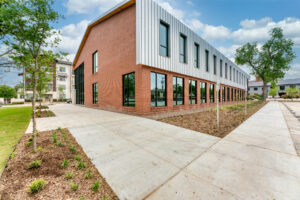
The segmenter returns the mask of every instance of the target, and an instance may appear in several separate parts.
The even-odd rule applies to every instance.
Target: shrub
[[[15,105],[24,104],[24,102],[13,102],[10,104]]]
[[[81,158],[80,154],[79,154],[75,156],[75,160],[80,161],[81,159]]]
[[[103,197],[102,195],[102,200],[109,200],[109,197],[108,197],[104,195]]]
[[[68,179],[72,179],[73,178],[73,174],[68,172],[65,174],[65,178]]]
[[[40,160],[37,160],[30,162],[28,166],[29,169],[38,168],[41,166],[42,161]]]
[[[28,141],[26,144],[27,147],[32,146],[33,142],[32,144],[32,141]]]
[[[92,177],[91,172],[91,170],[89,169],[87,170],[86,170],[85,174],[85,178],[88,179],[90,179]]]
[[[80,161],[79,161],[77,165],[77,169],[82,170],[80,169],[84,169],[86,166],[84,162]]]
[[[41,117],[41,111],[39,109],[36,113],[36,117]]]
[[[72,182],[71,181],[70,185],[73,191],[76,191],[78,189],[78,185]]]
[[[61,143],[60,141],[56,144],[60,147],[64,146],[62,142]]]
[[[16,154],[14,151],[10,156],[10,159],[14,159],[14,158]]]
[[[98,182],[100,181],[95,181],[91,189],[95,192],[97,192],[99,188],[100,183]]]
[[[64,160],[61,165],[61,167],[65,168],[66,167],[67,167],[69,163],[68,160],[64,159]]]
[[[48,109],[49,107],[45,105],[40,106],[42,107],[38,106],[36,106],[36,109]]]
[[[46,185],[48,183],[43,179],[39,179],[34,181],[27,187],[29,188],[29,192],[33,194],[38,192],[42,190]]]
[[[44,149],[42,147],[38,147],[37,150],[38,151],[42,151]]]
[[[72,145],[70,145],[69,148],[74,154],[76,152],[76,148]]]
[[[52,133],[52,139],[53,143],[57,143],[57,136],[55,131],[53,132]]]
[[[86,200],[82,197],[81,196],[79,200]]]

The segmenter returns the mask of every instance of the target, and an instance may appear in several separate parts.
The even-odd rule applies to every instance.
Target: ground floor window
[[[82,63],[81,65],[74,70],[75,78],[75,83],[76,99],[76,104],[84,104],[84,64]]]
[[[166,76],[167,75],[158,73],[152,72],[151,73],[151,106],[153,107],[157,107],[166,106]]]
[[[214,103],[214,94],[215,96],[214,91],[214,84],[210,84],[210,103]]]
[[[222,87],[222,101],[225,102],[225,87]]]
[[[202,104],[206,103],[206,83],[202,82],[201,83],[201,102]]]
[[[93,104],[98,104],[98,83],[94,83],[92,86],[93,88]]]
[[[135,72],[123,75],[123,106],[134,107],[135,105]]]
[[[196,104],[197,102],[197,90],[196,81],[194,80],[189,80],[189,103],[192,104]]]
[[[173,77],[173,105],[183,105],[184,103],[184,79],[179,77]]]
[[[227,101],[230,101],[230,88],[227,88]],[[232,97],[231,97],[231,101],[232,101]],[[231,91],[232,92],[232,91]],[[232,93],[231,93],[232,94]]]

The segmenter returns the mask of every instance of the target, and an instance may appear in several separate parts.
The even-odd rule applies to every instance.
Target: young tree
[[[293,45],[292,40],[284,38],[281,28],[273,28],[270,32],[271,38],[263,45],[261,49],[258,49],[256,42],[252,44],[248,43],[241,47],[236,50],[236,55],[235,60],[238,65],[246,65],[250,66],[253,75],[262,79],[263,83],[263,100],[266,100],[267,96],[267,84],[280,78],[283,78],[285,74],[290,68],[290,64],[295,57],[295,54],[292,49]]]
[[[65,92],[63,87],[60,87],[58,88],[59,92],[59,97],[61,100],[62,101],[65,97]]]
[[[13,49],[13,54],[11,57],[18,66],[24,66],[29,79],[33,86],[32,112],[33,130],[33,148],[36,153],[36,129],[35,108],[38,79],[38,74],[42,72],[42,67],[47,67],[52,65],[45,65],[45,63],[50,61],[53,63],[59,54],[53,53],[49,48],[57,46],[59,40],[52,26],[52,24],[56,23],[60,16],[57,12],[52,9],[53,0],[17,0],[2,9],[0,16],[12,30],[11,33],[12,40],[6,40],[5,44]]]
[[[269,95],[273,97],[274,98],[278,93],[279,88],[276,81],[273,81],[271,84],[271,89],[269,91]]]
[[[0,97],[2,98],[9,99],[14,98],[18,95],[17,94],[14,88],[4,85],[0,86]]]

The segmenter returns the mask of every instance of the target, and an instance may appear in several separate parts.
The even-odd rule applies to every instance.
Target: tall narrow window
[[[169,56],[169,25],[165,24],[167,23],[161,22],[160,23],[160,55],[163,56]]]
[[[207,50],[205,50],[205,59],[206,71],[209,72],[209,51]]]
[[[204,82],[201,82],[201,104],[203,104],[207,102],[206,99],[206,85],[208,85]]]
[[[186,36],[182,34],[180,34],[180,42],[179,40],[180,44],[180,50],[179,48],[180,53],[179,51],[180,57],[180,62],[185,63],[186,63],[187,59],[186,58]]]
[[[223,73],[223,65],[222,67],[223,62],[224,61],[220,60],[220,77],[222,77]]]
[[[210,84],[210,103],[214,103],[214,98],[215,94],[214,89],[214,84]]]
[[[228,67],[226,62],[225,64],[225,77],[227,80],[228,76]]]
[[[192,104],[196,104],[197,102],[197,87],[196,83],[198,83],[194,80],[189,80],[189,103]]]
[[[229,71],[230,75],[230,80],[232,80],[232,66],[230,66],[230,73]]]
[[[123,106],[134,107],[135,105],[135,72],[123,75]]]
[[[153,107],[157,107],[166,106],[166,76],[167,75],[158,73],[152,72],[151,73],[151,106]]]
[[[238,82],[238,70],[236,70],[236,82]]]
[[[225,87],[222,87],[222,101],[225,102]]]
[[[231,101],[233,101],[234,94],[233,93],[233,88],[231,88]],[[229,96],[229,95],[228,94],[228,96]]]
[[[92,86],[93,90],[92,93],[93,91],[93,104],[98,104],[98,83],[94,83]]]
[[[217,72],[217,58],[214,54],[213,59],[214,72],[215,76]]]
[[[177,77],[173,77],[173,105],[183,105],[184,103],[184,79],[182,78]]]
[[[235,83],[235,68],[233,68],[233,80]]]
[[[194,49],[194,66],[195,68],[199,68],[199,45],[196,43],[195,42]]]
[[[93,52],[93,63],[92,61],[93,65],[93,68],[92,73],[94,73],[98,72],[98,53],[97,50],[94,54]]]

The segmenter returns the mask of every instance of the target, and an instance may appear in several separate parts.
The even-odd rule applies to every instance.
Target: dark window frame
[[[199,69],[200,67],[200,57],[199,55],[200,51],[200,47],[198,43],[194,43],[194,58],[195,56],[194,61],[194,67]]]
[[[215,101],[215,85],[214,84],[210,84],[209,90],[210,98],[210,103],[214,103]]]
[[[225,63],[225,79],[228,79],[228,65],[229,64]]]
[[[223,75],[223,61],[224,60],[220,59],[220,77],[224,76]]]
[[[92,55],[92,73],[94,74],[98,72],[99,70],[98,71],[99,62],[98,55],[98,51],[96,50]],[[97,66],[95,66],[95,58],[97,58]],[[95,57],[95,54],[97,54],[97,57]]]
[[[205,64],[206,72],[209,72],[209,51],[207,50],[205,50]]]
[[[173,103],[174,106],[184,105],[184,78],[175,76],[173,76]],[[182,89],[183,95],[182,93],[182,98],[178,97],[179,92],[178,91],[178,79],[182,79]],[[176,81],[176,95],[174,95],[175,94],[174,91],[174,78]],[[178,101],[179,103],[181,99],[182,100],[182,104],[178,104]],[[177,97],[174,97],[175,96]]]
[[[181,33],[180,32],[179,39],[179,60],[181,63],[185,63],[186,65],[187,61],[187,36]],[[182,55],[181,53],[181,38],[182,38],[184,43],[183,50],[184,51]],[[183,61],[180,59],[183,58]]]
[[[200,82],[200,88],[201,100],[201,104],[203,104],[207,103],[207,86],[206,82]],[[204,88],[203,86],[204,84]]]
[[[214,71],[214,75],[218,74],[217,73],[217,56],[215,55],[213,55],[213,61]]]
[[[225,93],[226,89],[223,85],[222,90],[222,102],[225,102]]]
[[[92,84],[92,90],[93,98],[92,101],[93,99],[93,104],[98,104],[99,103],[98,100],[98,82],[96,82]]]
[[[189,83],[189,104],[193,104],[197,104],[197,81],[195,80],[191,80],[190,78]],[[194,91],[195,95],[193,95],[192,88],[192,83],[196,84],[195,85]],[[194,99],[194,103],[193,102]]]
[[[232,80],[232,66],[230,65],[229,73],[230,75],[230,80]]]
[[[170,56],[169,51],[169,36],[170,38],[169,29],[170,25],[162,20],[160,20],[159,29],[159,52],[160,56],[168,57]],[[165,47],[161,42],[161,38],[160,33],[161,29],[161,25],[165,27],[166,27],[166,43],[167,43]],[[167,49],[166,50],[166,55],[162,55],[161,52],[161,48]]]
[[[167,105],[167,75],[165,74],[152,71],[150,73],[150,86],[151,84],[151,75],[152,73],[155,74],[155,96],[154,98],[155,102],[155,106],[152,106],[152,95],[150,90],[150,100],[151,98],[150,105],[152,107],[166,107]],[[166,105],[159,106],[158,103],[158,94],[157,81],[157,77],[158,73],[160,75],[164,75],[165,77],[165,84],[164,93],[165,98],[160,98],[164,100],[165,104]],[[150,89],[151,91],[151,88]]]
[[[130,72],[132,73],[123,74],[122,77],[122,83],[123,83],[122,87],[123,95],[122,93],[123,101],[123,106],[126,107],[135,107],[135,72]],[[130,94],[130,90],[129,92],[130,88],[129,86],[130,82],[128,80],[126,84],[125,81],[126,76],[128,79],[130,75],[134,74],[132,75],[134,75],[134,101],[129,100],[131,99]],[[128,89],[127,96],[125,90]],[[125,87],[126,86],[128,87]]]

